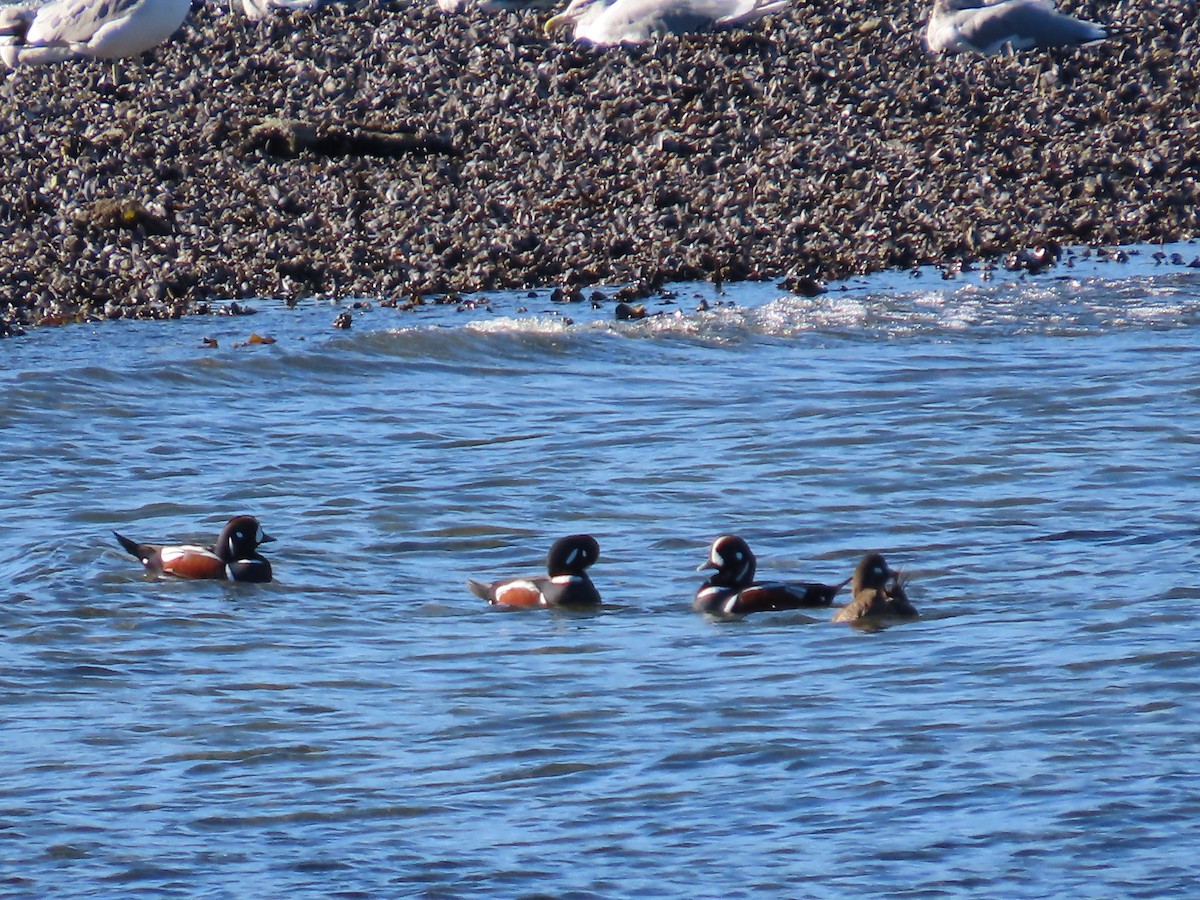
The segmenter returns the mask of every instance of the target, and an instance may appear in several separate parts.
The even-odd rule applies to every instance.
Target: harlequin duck
[[[853,600],[835,614],[834,622],[884,625],[890,620],[906,620],[917,618],[919,614],[908,599],[904,587],[905,580],[901,574],[889,568],[881,554],[873,552],[866,555],[857,567],[852,578]]]
[[[148,571],[193,579],[217,579],[262,583],[272,581],[271,564],[257,552],[258,545],[275,540],[264,533],[257,519],[248,515],[239,515],[229,521],[212,547],[203,547],[196,545],[158,545],[137,543],[114,531],[116,538],[128,552],[139,559]]]
[[[734,535],[724,535],[713,541],[708,560],[697,569],[713,568],[717,570],[698,591],[693,602],[693,609],[714,616],[733,618],[757,612],[830,606],[835,596],[850,579],[835,585],[812,583],[755,583],[756,558],[744,539]]]
[[[585,608],[599,606],[601,597],[585,571],[598,558],[599,548],[597,541],[588,535],[572,535],[557,540],[552,546],[547,557],[548,575],[529,578],[502,579],[489,584],[470,579],[467,585],[474,594],[494,605],[512,608],[537,608],[556,607]]]

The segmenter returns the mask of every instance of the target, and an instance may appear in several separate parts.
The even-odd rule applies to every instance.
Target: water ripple
[[[1200,518],[1190,504],[1198,422],[1191,372],[1199,297],[1191,271],[1124,277],[1080,262],[1067,280],[909,278],[801,299],[765,285],[686,289],[643,322],[608,322],[608,312],[519,295],[496,297],[492,310],[357,314],[352,332],[331,332],[329,307],[265,308],[252,323],[278,342],[243,348],[248,324],[233,319],[49,329],[3,347],[0,486],[8,500],[0,544],[4,776],[0,777],[0,861],[13,873],[0,890],[23,896],[154,895],[669,896],[1182,896],[1197,875],[1189,823],[1200,810],[1192,727],[1200,654],[1189,629]],[[869,635],[831,625],[825,611],[714,624],[688,609],[709,540],[735,530],[758,550],[763,577],[837,579],[871,548],[907,571],[922,620]],[[160,581],[143,575],[110,537],[110,528],[144,539],[212,540],[228,515],[247,510],[264,519],[278,582],[263,586]],[[468,594],[464,580],[540,570],[550,539],[580,529],[597,535],[603,553],[593,572],[607,605],[594,615],[499,613]]]

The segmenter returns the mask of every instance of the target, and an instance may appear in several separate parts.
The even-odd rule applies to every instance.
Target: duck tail
[[[142,552],[141,547],[138,543],[127,538],[114,530],[113,533],[118,541],[126,551],[136,558],[141,559],[145,554]]]

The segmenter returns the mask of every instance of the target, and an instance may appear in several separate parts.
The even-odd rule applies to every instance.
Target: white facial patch
[[[736,547],[738,543],[735,539],[728,537],[720,539],[713,545],[710,558],[711,563],[720,568],[726,567],[726,557],[722,551],[723,547],[731,544]],[[735,550],[733,558],[738,561],[742,561],[744,557],[742,550]]]
[[[580,553],[579,548],[573,548],[564,562],[564,566],[571,566]]]

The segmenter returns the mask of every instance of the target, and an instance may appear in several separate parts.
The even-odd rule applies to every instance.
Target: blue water
[[[478,308],[356,309],[350,331],[332,329],[334,306],[260,301],[258,315],[52,327],[0,345],[0,581],[1,585],[0,893],[6,896],[829,897],[1190,897],[1200,870],[1197,703],[1198,489],[1200,271],[1152,263],[1147,254],[1124,265],[1083,261],[1036,278],[897,276],[841,286],[816,299],[789,297],[771,285],[684,286],[643,322],[613,322],[611,305],[554,305],[546,292],[474,298]],[[838,581],[872,548],[907,573],[921,620],[871,634],[794,612],[714,624],[689,610],[709,541],[729,531],[751,542],[763,576]],[[144,540],[210,540],[239,511],[261,517],[277,582],[263,586],[153,580],[114,543],[111,528]],[[602,557],[591,572],[607,604],[594,615],[492,610],[465,590],[465,579],[537,572],[554,538],[582,530],[597,536]],[[256,332],[274,344],[239,346]]]

